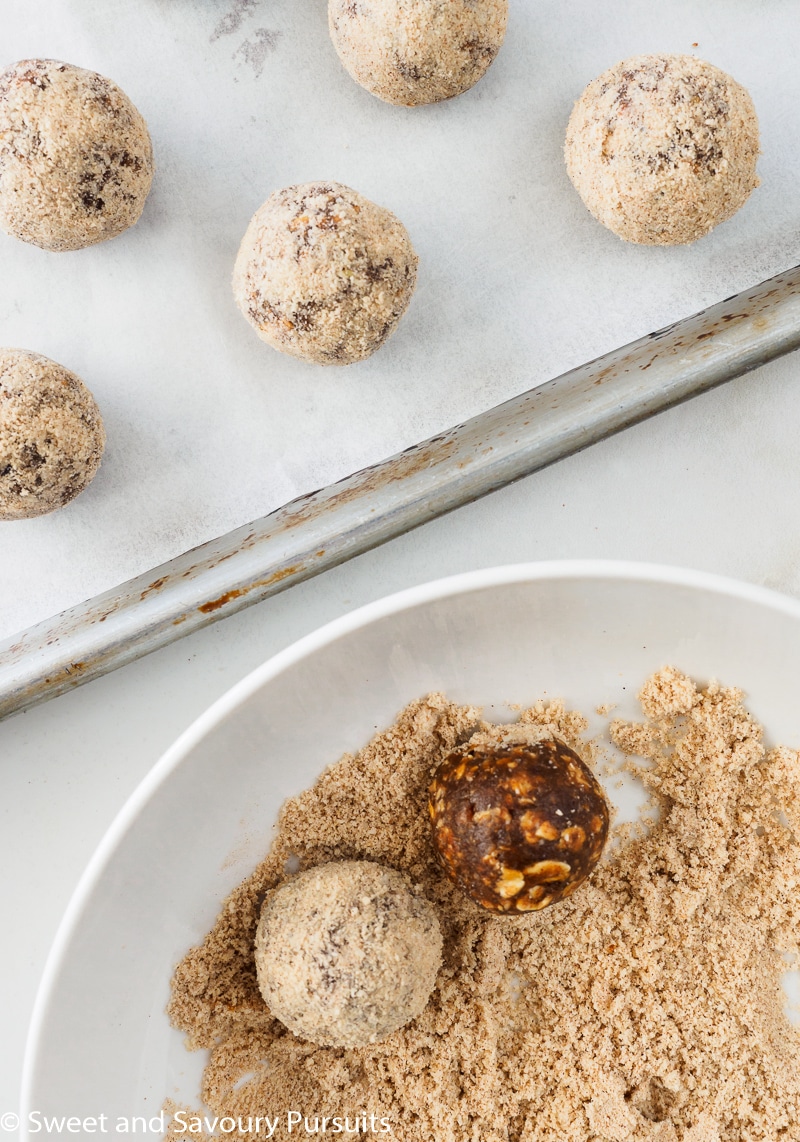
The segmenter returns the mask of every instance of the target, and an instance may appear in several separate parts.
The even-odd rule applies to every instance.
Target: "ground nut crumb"
[[[648,758],[653,756],[653,747],[656,739],[653,728],[649,725],[629,722],[616,718],[611,724],[609,730],[612,741],[626,755]]]
[[[673,667],[667,666],[655,674],[646,682],[638,696],[645,716],[655,721],[690,711],[698,699],[697,688],[691,679],[682,674]]]
[[[371,1113],[388,1118],[392,1137],[403,1142],[781,1142],[800,1142],[800,1032],[785,1016],[779,978],[800,948],[800,755],[787,748],[764,751],[761,729],[744,708],[740,691],[715,684],[695,691],[679,671],[661,671],[643,688],[644,702],[658,716],[630,729],[617,721],[616,739],[644,745],[652,761],[639,774],[661,806],[659,819],[637,829],[617,827],[617,841],[580,892],[546,911],[511,919],[485,913],[461,896],[435,864],[425,813],[428,782],[435,765],[458,744],[512,734],[509,726],[494,730],[474,708],[458,707],[437,694],[412,704],[356,756],[346,756],[282,811],[278,837],[263,864],[230,896],[203,945],[190,951],[176,970],[169,1013],[192,1047],[211,1048],[201,1095],[214,1115],[278,1117],[274,1138],[285,1142],[288,1110],[314,1117]],[[338,859],[374,859],[406,872],[441,909],[444,964],[429,1005],[416,1021],[375,1046],[351,1050],[318,1048],[295,1038],[273,1020],[257,992],[252,945],[262,893],[283,878],[286,861],[295,856],[303,867]],[[559,703],[538,704],[520,715],[520,727],[545,727],[592,761],[584,741],[585,720]]]

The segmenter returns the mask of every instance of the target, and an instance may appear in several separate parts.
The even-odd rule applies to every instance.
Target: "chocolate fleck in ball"
[[[441,963],[442,939],[436,910],[429,901],[414,890],[399,872],[370,861],[339,861],[306,870],[270,893],[264,904],[256,934],[255,959],[260,990],[272,1014],[299,1037],[323,1046],[353,1048],[378,1042],[422,1013],[428,1002]]]
[[[415,286],[418,260],[404,225],[389,211],[338,182],[298,184],[273,193],[254,214],[241,244],[233,275],[234,296],[240,310],[262,339],[284,353],[322,365],[345,365],[366,359],[393,333],[409,303]]]
[[[589,212],[621,238],[633,243],[667,245],[691,243],[734,214],[743,205],[759,181],[756,172],[759,143],[758,123],[751,96],[734,78],[710,64],[686,55],[641,55],[622,61],[591,82],[574,106],[566,132],[565,157],[568,174]]]
[[[558,740],[547,740],[532,745],[510,744],[468,747],[450,754],[440,765],[431,783],[429,805],[435,849],[449,878],[486,910],[504,913],[523,913],[541,909],[568,897],[586,879],[599,860],[608,834],[609,814],[603,791],[591,771],[574,751]]]
[[[51,251],[76,250],[114,237],[139,220],[153,177],[152,146],[144,119],[121,89],[110,80],[94,72],[55,60],[30,59],[17,62],[0,75],[0,227],[11,235]]]
[[[332,40],[343,65],[356,82],[381,99],[394,104],[413,106],[446,100],[468,90],[485,74],[499,51],[505,35],[508,16],[508,0],[329,0],[329,27]]]

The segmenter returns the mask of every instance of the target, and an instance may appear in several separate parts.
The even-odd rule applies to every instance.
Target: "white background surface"
[[[160,172],[141,225],[108,246],[56,258],[0,237],[0,338],[62,359],[86,379],[101,402],[112,442],[104,471],[87,494],[58,517],[5,527],[0,538],[0,635],[18,628],[369,460],[376,459],[555,373],[799,261],[798,132],[800,17],[794,0],[727,0],[618,3],[513,0],[509,41],[483,85],[455,103],[414,114],[373,102],[344,77],[326,39],[323,0],[262,0],[232,8],[226,0],[32,1],[4,7],[4,52],[9,59],[36,54],[64,57],[117,78],[149,120]],[[327,620],[388,591],[468,568],[531,559],[585,556],[643,559],[709,569],[800,594],[799,360],[791,357],[709,394],[64,698],[0,725],[1,951],[0,1113],[16,1109],[22,1045],[37,981],[55,928],[81,870],[117,808],[171,740],[222,691],[267,656]],[[696,40],[701,54],[735,74],[753,93],[763,127],[762,187],[738,217],[693,248],[662,251],[626,247],[593,223],[572,195],[557,157],[569,106],[587,80],[621,56],[644,50],[688,50]],[[426,266],[414,304],[395,339],[373,360],[345,373],[286,362],[257,341],[229,302],[228,274],[238,240],[252,211],[274,186],[320,175],[348,181],[404,218]],[[255,53],[266,44],[263,71],[256,77]],[[272,49],[258,28],[281,32]],[[300,84],[318,111],[295,96]]]

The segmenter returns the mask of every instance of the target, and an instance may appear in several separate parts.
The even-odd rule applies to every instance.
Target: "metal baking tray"
[[[296,500],[265,517],[195,549],[29,631],[0,647],[0,716],[25,708],[135,659],[205,625],[277,593],[434,518],[546,466],[632,424],[800,347],[800,266],[749,290],[578,368],[344,480]]]

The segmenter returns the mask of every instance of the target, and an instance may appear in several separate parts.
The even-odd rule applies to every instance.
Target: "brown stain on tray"
[[[302,568],[303,564],[297,564],[292,566],[281,569],[264,579],[257,581],[246,587],[232,589],[215,599],[202,604],[197,608],[200,613],[207,614],[215,612],[234,600],[245,595],[258,588],[271,586],[299,572]]]
[[[159,591],[166,583],[169,579],[169,575],[164,575],[150,583],[141,593],[140,598],[143,600],[151,593]]]

